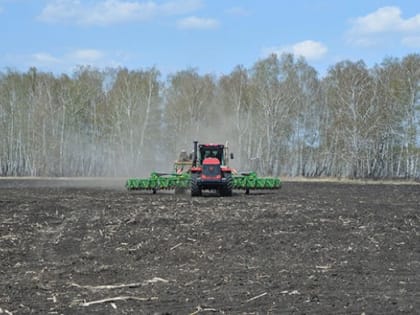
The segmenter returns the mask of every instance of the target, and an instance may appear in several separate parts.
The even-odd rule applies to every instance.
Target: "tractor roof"
[[[200,147],[219,147],[223,148],[225,146],[222,144],[218,144],[211,143],[207,144],[200,144]]]

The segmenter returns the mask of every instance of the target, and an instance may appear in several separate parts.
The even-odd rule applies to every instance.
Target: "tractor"
[[[228,147],[221,144],[200,144],[196,141],[194,141],[194,147],[192,165],[190,170],[191,176],[191,196],[202,196],[202,190],[210,190],[217,191],[222,196],[232,196],[233,184],[232,170],[228,165],[229,157],[233,160],[233,156],[232,152],[228,157]]]

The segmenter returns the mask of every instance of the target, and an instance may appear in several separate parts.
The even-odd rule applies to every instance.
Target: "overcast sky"
[[[0,0],[0,72],[9,68],[26,72],[32,65],[43,71],[51,71],[55,73],[71,73],[77,65],[89,65],[100,68],[121,66],[131,69],[143,69],[155,66],[164,74],[193,67],[202,73],[229,74],[238,64],[249,68],[257,61],[273,53],[289,52],[302,56],[323,75],[328,67],[342,60],[364,60],[369,67],[381,62],[385,57],[405,57],[408,53],[420,53],[420,0],[383,1],[379,0],[354,0],[348,1],[326,0],[157,0]]]

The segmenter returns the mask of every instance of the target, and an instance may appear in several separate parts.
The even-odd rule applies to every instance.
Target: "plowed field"
[[[123,184],[94,181],[1,179],[0,184],[0,314],[327,314],[418,314],[420,310],[420,185],[362,184],[319,182],[285,182],[282,189],[274,192],[251,193],[235,192],[233,197],[221,198],[211,194],[199,198],[162,192],[154,195],[149,192],[130,192],[123,189]]]

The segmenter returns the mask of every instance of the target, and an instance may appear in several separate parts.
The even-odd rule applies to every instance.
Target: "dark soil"
[[[214,195],[192,198],[188,195],[175,195],[170,193],[130,192],[99,181],[96,188],[94,181],[24,180],[1,180],[0,185],[0,314],[326,314],[419,314],[420,308],[420,185],[362,184],[286,182],[280,191],[248,194],[236,191],[233,197],[220,198]]]

